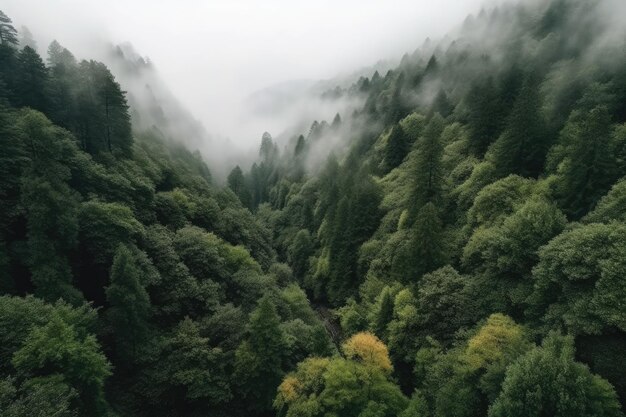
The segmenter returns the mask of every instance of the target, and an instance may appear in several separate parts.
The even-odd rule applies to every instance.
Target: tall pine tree
[[[440,196],[443,176],[441,164],[441,159],[443,152],[443,147],[441,143],[440,138],[444,128],[444,120],[439,114],[435,114],[424,129],[423,137],[419,141],[419,145],[416,166],[416,170],[414,174],[414,190],[411,197],[410,206],[411,217],[414,219],[416,214],[419,209],[429,202],[436,202]]]
[[[508,119],[505,130],[493,146],[491,154],[498,175],[504,177],[511,174],[515,174],[526,177],[536,177],[542,171],[549,145],[546,133],[546,126],[543,119],[537,81],[532,77],[527,77],[516,99]]]
[[[43,61],[36,51],[29,46],[25,46],[18,55],[17,60],[18,73],[16,75],[16,93],[18,106],[29,107],[44,112],[48,109],[46,91],[48,79],[48,71]]]
[[[389,135],[385,150],[385,166],[387,172],[400,165],[409,151],[409,147],[410,143],[406,134],[400,124],[395,124]]]
[[[116,252],[110,274],[110,284],[106,290],[106,296],[109,306],[107,313],[113,332],[116,345],[116,355],[122,361],[128,363],[138,359],[139,348],[146,342],[149,330],[148,323],[151,312],[150,299],[141,281],[141,274],[134,255],[130,248],[121,243]]]

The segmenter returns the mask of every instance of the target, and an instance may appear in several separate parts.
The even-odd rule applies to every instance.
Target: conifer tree
[[[81,140],[82,148],[91,154],[96,155],[101,152],[108,152],[124,157],[131,157],[133,141],[130,120],[129,108],[126,100],[125,93],[104,64],[93,61],[84,61],[79,65],[78,102],[77,135]]]
[[[48,107],[47,103],[46,90],[48,79],[48,71],[43,61],[36,51],[29,46],[25,46],[19,54],[17,58],[18,72],[16,75],[16,93],[18,98],[17,103],[19,106],[28,107],[41,111],[46,111]]]
[[[290,263],[292,267],[294,276],[298,279],[302,279],[307,272],[309,262],[309,258],[313,249],[313,244],[309,230],[301,229],[295,236],[292,246],[290,247],[289,254]]]
[[[116,342],[117,354],[121,361],[130,362],[137,359],[138,349],[146,342],[148,334],[148,321],[150,317],[151,306],[149,297],[141,281],[140,270],[131,249],[122,243],[117,249],[113,262],[110,275],[110,284],[106,290],[106,294],[109,307],[107,314],[112,326]]]
[[[400,124],[396,124],[392,129],[385,148],[385,160],[386,170],[389,171],[401,164],[409,150],[409,142],[403,129]]]
[[[249,335],[247,340],[242,343],[237,351],[236,366],[236,374],[242,378],[244,396],[255,402],[255,408],[266,411],[271,409],[273,399],[282,376],[282,362],[286,348],[283,331],[280,326],[280,320],[275,306],[267,295],[260,300],[258,307],[251,313],[248,328]]]
[[[563,337],[552,333],[546,338],[541,346],[530,351],[523,356],[507,370],[501,393],[490,408],[488,417],[539,417],[543,416],[566,417],[619,417],[623,416],[614,388],[604,379],[591,373],[585,365],[575,362],[573,341],[571,337]]]
[[[387,326],[393,320],[394,306],[394,302],[392,294],[389,288],[387,286],[381,294],[377,312],[376,311],[374,326],[374,331],[379,338],[386,340],[387,334]]]
[[[0,9],[0,44],[5,45],[16,47],[18,43],[17,35],[17,31],[12,24],[12,20],[4,13]]]
[[[466,97],[465,101],[468,108],[469,142],[472,152],[477,156],[482,156],[487,150],[490,144],[498,138],[502,127],[502,114],[503,110],[499,102],[497,91],[493,78],[489,77],[487,80],[473,83]]]
[[[432,108],[435,113],[439,113],[445,118],[452,114],[454,107],[450,101],[444,89],[440,89],[438,93],[433,102]]]
[[[251,202],[250,197],[249,191],[241,168],[237,165],[230,173],[227,179],[228,187],[237,195],[244,206],[249,207]]]
[[[439,68],[439,64],[437,59],[435,55],[433,54],[430,58],[424,71],[426,75],[430,75],[435,73],[437,72]]]
[[[541,105],[537,82],[531,77],[527,77],[515,101],[503,133],[493,146],[492,155],[497,174],[502,177],[512,174],[517,174],[524,177],[535,177],[542,171],[549,146],[546,135],[546,127],[541,114]]]
[[[610,130],[610,115],[607,107],[599,106],[587,113],[577,111],[572,114],[561,134],[560,141],[565,148],[564,159],[558,170],[559,179],[557,192],[564,210],[567,214],[576,219],[587,213],[608,190],[617,178],[616,163],[613,153]]]
[[[72,286],[72,274],[67,254],[76,244],[78,229],[77,213],[78,205],[74,194],[66,182],[70,179],[70,170],[65,164],[64,158],[70,158],[74,150],[74,144],[66,131],[55,126],[40,113],[32,110],[25,110],[18,124],[30,162],[22,181],[21,196],[22,204],[26,210],[27,230],[27,240],[29,255],[27,262],[30,267],[37,294],[46,300],[56,301],[59,297],[71,302],[78,302],[83,298]]]
[[[303,135],[299,135],[297,139],[296,145],[294,151],[294,156],[299,157],[304,152],[306,144],[305,139]]]
[[[411,197],[410,203],[411,205],[410,209],[413,219],[419,209],[429,202],[436,202],[440,195],[443,176],[441,164],[441,159],[443,151],[443,147],[440,141],[440,137],[444,127],[444,120],[439,114],[435,114],[425,128],[424,132],[419,144],[416,168],[414,175],[414,190]]]
[[[447,258],[442,224],[434,204],[430,202],[422,207],[418,213],[412,232],[413,234],[413,239],[411,243],[413,264],[410,273],[409,280],[413,280],[420,277],[424,274],[435,270],[445,265]]]

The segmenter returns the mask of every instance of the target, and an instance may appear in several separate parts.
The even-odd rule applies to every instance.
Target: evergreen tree
[[[440,195],[443,177],[441,163],[441,159],[443,152],[443,147],[440,141],[440,137],[444,127],[444,123],[443,119],[439,114],[435,114],[424,129],[423,137],[419,141],[419,145],[416,166],[416,170],[414,174],[414,188],[411,196],[410,205],[410,210],[414,219],[417,211],[422,207],[429,202],[437,202]]]
[[[561,134],[560,141],[564,149],[563,156],[563,162],[559,165],[557,191],[561,205],[566,213],[576,219],[587,213],[609,189],[619,174],[616,171],[616,162],[613,156],[613,149],[610,132],[610,115],[606,106],[599,106],[587,113],[576,111],[570,117]]]
[[[19,33],[20,34],[19,45],[23,48],[27,46],[35,50],[37,50],[37,45],[35,40],[30,30],[25,26],[21,26]]]
[[[79,117],[79,112],[75,98],[77,87],[78,74],[76,60],[72,54],[55,40],[49,45],[48,52],[48,60],[50,77],[49,90],[50,92],[48,101],[49,117],[57,124],[69,130],[76,132],[78,131],[77,121]]]
[[[110,72],[102,63],[96,66],[98,79],[98,92],[100,103],[104,118],[104,128],[106,140],[106,146],[109,152],[117,152],[121,155],[126,157],[130,156],[132,149],[132,135],[130,121],[129,107],[126,100],[125,93],[120,87]]]
[[[401,73],[395,81],[393,87],[391,96],[385,116],[385,124],[390,125],[395,124],[408,114],[409,110],[403,96],[404,77],[404,73]]]
[[[74,144],[67,132],[53,125],[40,113],[30,110],[24,110],[18,124],[30,161],[22,181],[21,194],[22,203],[26,211],[29,256],[27,263],[30,267],[37,294],[46,300],[55,301],[60,297],[72,302],[78,302],[83,298],[72,286],[72,272],[68,260],[68,254],[75,246],[78,232],[77,211],[78,207],[75,195],[66,182],[71,178],[70,170],[65,164],[75,151]]]
[[[436,113],[442,114],[442,117],[447,118],[453,112],[454,108],[453,104],[450,102],[446,93],[443,89],[440,89],[432,104],[432,110]]]
[[[46,92],[46,88],[48,80],[48,72],[43,61],[36,51],[29,46],[25,46],[20,52],[17,57],[18,73],[16,77],[16,93],[18,98],[17,102],[18,106],[30,107],[40,111],[46,111],[48,107]]]
[[[409,142],[406,134],[400,124],[396,124],[392,129],[389,135],[385,149],[385,159],[386,171],[389,171],[401,164],[409,150]]]
[[[110,284],[106,290],[106,294],[109,307],[107,314],[113,329],[114,337],[116,341],[116,352],[120,360],[128,363],[138,359],[138,349],[146,342],[148,334],[148,322],[151,311],[150,299],[141,281],[140,270],[131,249],[124,245],[120,245],[116,252],[110,274]]]
[[[332,123],[331,124],[331,129],[335,131],[339,129],[341,127],[342,121],[342,120],[338,112],[333,119]]]
[[[542,347],[535,348],[522,357],[507,370],[501,393],[495,401],[489,411],[489,417],[540,417],[544,416],[565,417],[619,417],[623,416],[613,387],[605,380],[591,373],[585,365],[575,362],[573,340],[569,337],[564,337],[551,334],[544,341]]]
[[[297,140],[294,152],[294,156],[297,157],[301,156],[305,149],[306,144],[305,139],[303,135],[299,135],[298,139]]]
[[[268,296],[261,299],[258,306],[250,316],[248,328],[249,334],[248,339],[238,348],[236,356],[236,375],[243,380],[243,395],[248,398],[257,410],[265,412],[270,410],[275,393],[282,377],[282,363],[286,347],[284,338],[276,308]]]
[[[303,279],[308,270],[309,262],[309,257],[311,256],[313,249],[313,242],[309,231],[305,229],[302,229],[295,235],[293,243],[289,250],[289,258],[293,273],[295,278],[301,280]]]
[[[541,103],[538,88],[538,83],[531,77],[527,77],[514,103],[504,131],[493,147],[491,155],[498,175],[502,177],[512,174],[516,174],[526,177],[536,177],[542,171],[549,145],[546,135],[547,131],[541,112]]]
[[[411,244],[412,268],[408,271],[410,274],[408,278],[410,282],[420,277],[424,274],[435,270],[445,265],[447,258],[442,224],[434,204],[430,202],[422,207],[418,213],[412,232],[413,236]]]
[[[439,68],[439,63],[434,53],[430,58],[425,69],[425,74],[429,75],[433,74],[437,72]]]
[[[327,289],[327,294],[330,301],[335,304],[342,302],[355,291],[363,277],[357,276],[357,269],[358,251],[360,247],[371,235],[375,231],[380,220],[381,213],[379,207],[381,198],[380,191],[368,176],[362,176],[354,179],[356,183],[350,191],[350,195],[343,196],[340,201],[334,214],[329,245],[329,266],[330,274]]]
[[[250,194],[244,177],[243,172],[239,166],[236,166],[230,173],[227,179],[228,187],[237,195],[244,206],[249,207],[251,203],[250,198]]]
[[[79,408],[82,415],[99,416],[107,416],[107,405],[104,393],[104,384],[106,379],[111,373],[111,368],[106,358],[100,351],[100,347],[94,335],[85,335],[73,326],[67,323],[59,314],[54,314],[46,325],[33,327],[30,331],[21,348],[14,353],[11,362],[16,369],[25,375],[34,376],[52,376],[56,374],[61,375],[65,381],[77,391],[80,397]]]
[[[228,362],[222,349],[213,347],[209,339],[201,333],[201,326],[186,316],[174,329],[170,336],[165,340],[160,357],[151,366],[146,374],[146,391],[150,397],[140,405],[146,412],[141,415],[163,416],[210,415],[217,413],[222,414],[222,409],[232,396],[228,382],[227,366]]]
[[[4,13],[0,9],[0,43],[3,45],[13,46],[14,47],[18,45],[17,31],[12,24],[12,20]]]
[[[101,152],[109,152],[126,158],[131,155],[133,141],[130,122],[130,116],[125,94],[108,69],[104,64],[93,61],[82,61],[79,66],[78,107],[79,111],[77,121],[77,135],[81,140],[82,148],[91,154],[96,155]]]
[[[387,334],[388,333],[387,328],[388,324],[392,321],[394,310],[394,302],[392,294],[389,288],[386,287],[380,296],[380,301],[379,301],[374,323],[373,322],[374,331],[379,338],[386,340]]]
[[[500,134],[503,122],[503,110],[499,102],[497,91],[493,78],[490,77],[483,81],[473,83],[465,99],[468,112],[469,140],[470,147],[475,156],[482,156],[486,152],[490,144],[496,140]]]
[[[272,137],[268,132],[264,132],[262,136],[261,143],[259,150],[259,154],[261,157],[263,162],[268,163],[272,163],[278,155],[278,151],[277,147],[274,143]]]

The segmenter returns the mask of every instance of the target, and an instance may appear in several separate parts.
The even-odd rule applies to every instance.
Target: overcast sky
[[[374,63],[380,59],[399,58],[405,51],[413,51],[427,36],[439,37],[461,22],[467,14],[478,12],[483,0],[218,0],[0,0],[0,7],[13,19],[16,26],[27,25],[38,42],[42,54],[51,39],[55,38],[81,58],[89,58],[91,41],[96,38],[116,43],[130,41],[141,55],[149,56],[172,91],[210,131],[227,137],[235,119],[224,117],[224,113],[240,111],[240,102],[252,92],[283,81],[297,79],[324,79]]]

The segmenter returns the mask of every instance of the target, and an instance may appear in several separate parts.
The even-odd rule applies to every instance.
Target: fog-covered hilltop
[[[1,416],[68,416],[505,417],[621,417],[626,399],[626,374],[620,365],[626,358],[626,29],[622,22],[626,7],[619,0],[535,0],[481,9],[441,39],[426,40],[386,72],[379,66],[328,81],[287,83],[258,93],[250,99],[250,127],[268,117],[257,155],[224,155],[221,147],[167,89],[153,64],[126,45],[105,48],[101,61],[80,60],[56,41],[41,55],[29,32],[16,30],[9,16],[0,13],[0,406]],[[229,167],[224,187],[211,173]]]

